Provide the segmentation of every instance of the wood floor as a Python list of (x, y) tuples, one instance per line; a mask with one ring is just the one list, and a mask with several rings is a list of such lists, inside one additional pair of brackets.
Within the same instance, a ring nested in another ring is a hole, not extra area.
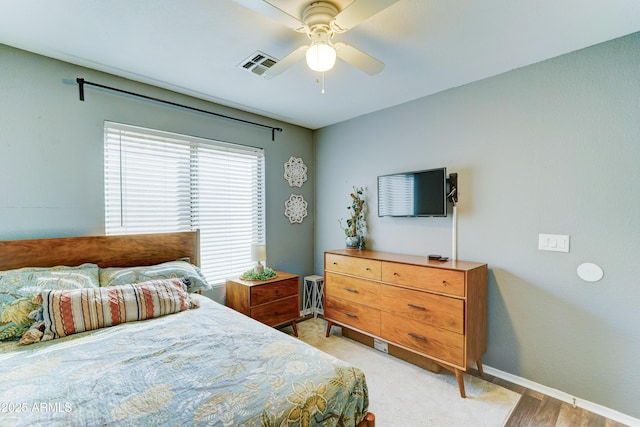
[[(539, 427), (628, 427), (625, 425), (601, 416), (546, 395), (490, 375), (485, 372), (484, 379), (521, 394), (522, 396), (510, 417), (505, 424), (506, 427), (522, 427), (526, 426)], [(478, 376), (477, 371), (469, 370), (469, 374)]]

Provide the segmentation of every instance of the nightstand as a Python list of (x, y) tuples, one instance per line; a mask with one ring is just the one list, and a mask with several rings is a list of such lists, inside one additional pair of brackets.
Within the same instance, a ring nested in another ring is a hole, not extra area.
[(296, 322), (300, 314), (299, 301), (299, 276), (281, 271), (276, 271), (276, 277), (262, 281), (251, 281), (239, 279), (227, 279), (226, 284), (226, 305), (231, 308), (265, 324), (274, 327), (291, 323), (295, 336), (298, 336)]

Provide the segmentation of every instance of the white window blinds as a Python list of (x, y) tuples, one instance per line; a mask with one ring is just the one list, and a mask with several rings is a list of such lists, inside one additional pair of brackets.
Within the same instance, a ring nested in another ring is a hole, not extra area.
[(182, 231), (200, 229), (200, 250), (202, 271), (211, 284), (222, 284), (225, 278), (238, 275), (252, 267), (251, 244), (265, 241), (264, 157), (261, 149), (109, 122), (105, 122), (105, 217), (107, 234), (125, 234)]

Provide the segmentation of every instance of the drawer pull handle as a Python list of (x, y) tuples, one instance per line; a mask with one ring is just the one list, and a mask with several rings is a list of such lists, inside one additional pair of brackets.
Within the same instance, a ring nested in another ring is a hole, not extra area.
[(407, 305), (412, 308), (419, 310), (425, 311), (426, 309), (425, 307), (412, 304), (413, 303), (408, 303)]
[(444, 286), (448, 285), (447, 284), (447, 283), (444, 279), (442, 282), (443, 287)]
[(343, 314), (344, 314), (350, 317), (355, 318), (358, 316), (356, 315), (355, 314), (344, 311), (343, 310)]
[(372, 270), (368, 267), (366, 267), (365, 269), (366, 271), (370, 271)]
[(333, 265), (337, 265), (338, 263), (337, 262), (333, 262)]
[(394, 271), (393, 276), (397, 276), (396, 277), (400, 275), (396, 272), (395, 273)]
[(344, 287), (343, 289), (349, 292), (357, 293), (359, 292), (355, 289), (347, 287)]
[(423, 341), (427, 341), (427, 339), (423, 336), (412, 333), (408, 333), (409, 336), (416, 339)]

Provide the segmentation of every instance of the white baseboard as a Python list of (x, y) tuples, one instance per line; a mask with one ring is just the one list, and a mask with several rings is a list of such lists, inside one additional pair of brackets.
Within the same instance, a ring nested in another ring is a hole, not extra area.
[(512, 383), (517, 384), (560, 400), (623, 424), (633, 427), (640, 427), (640, 419), (635, 418), (614, 410), (592, 402), (575, 397), (567, 393), (534, 382), (526, 379), (491, 367), (483, 364), (484, 372)]

